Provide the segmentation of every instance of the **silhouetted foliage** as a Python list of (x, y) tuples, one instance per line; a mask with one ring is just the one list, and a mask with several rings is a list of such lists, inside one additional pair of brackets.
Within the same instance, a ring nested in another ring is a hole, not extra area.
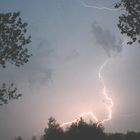
[(86, 123), (82, 118), (76, 122), (72, 123), (70, 126), (65, 129), (61, 128), (60, 126), (52, 116), (50, 119), (49, 117), (48, 127), (44, 130), (45, 134), (39, 139), (42, 140), (140, 140), (140, 133), (132, 132), (127, 132), (126, 134), (120, 133), (105, 133), (104, 131), (104, 127), (101, 125), (96, 124), (98, 123), (94, 123), (90, 121), (90, 123)]
[(68, 140), (90, 140), (94, 139), (103, 140), (105, 136), (104, 131), (103, 133), (104, 128), (100, 125), (98, 127), (96, 123), (92, 123), (88, 124), (81, 118), (78, 122), (74, 123), (69, 127), (67, 129), (65, 132), (66, 138)]
[(124, 10), (124, 12), (120, 17), (119, 15), (119, 20), (118, 27), (121, 31), (122, 34), (126, 34), (130, 39), (131, 40), (127, 43), (130, 44), (131, 44), (137, 41), (140, 43), (140, 0), (122, 0), (116, 4), (115, 7), (116, 8), (120, 8)]
[(18, 99), (21, 95), (22, 94), (18, 94), (17, 89), (18, 88), (13, 87), (13, 84), (12, 84), (7, 88), (5, 83), (3, 83), (2, 87), (0, 89), (0, 106), (4, 104), (7, 104), (9, 100), (14, 99)]
[(46, 128), (44, 132), (45, 132), (45, 133), (41, 139), (42, 140), (89, 140), (93, 139), (104, 140), (105, 136), (105, 133), (103, 132), (104, 128), (101, 125), (97, 126), (97, 124), (92, 123), (88, 124), (81, 118), (80, 120), (76, 122), (71, 124), (71, 126), (70, 126), (65, 130), (62, 129), (58, 123), (57, 124), (55, 119), (51, 117), (49, 120), (48, 127), (49, 128)]
[[(40, 140), (140, 140), (140, 132), (129, 131), (125, 134), (121, 133), (106, 133), (104, 132), (104, 128), (102, 124), (94, 123), (91, 121), (88, 123), (87, 123), (81, 118), (66, 128), (65, 129), (61, 127), (53, 117), (50, 117), (49, 119), (47, 128), (44, 129), (44, 133), (46, 133), (40, 137)], [(16, 136), (15, 140), (23, 140), (21, 136), (17, 137)], [(36, 140), (36, 137), (34, 136), (33, 135), (32, 140)]]
[(140, 133), (137, 133), (133, 131), (129, 132), (131, 131), (127, 132), (126, 136), (125, 137), (126, 140), (140, 140)]
[(14, 139), (16, 140), (22, 140), (24, 139), (20, 136), (19, 136)]
[(33, 135), (32, 140), (37, 140), (35, 135), (34, 137)]
[(24, 64), (28, 62), (28, 60), (31, 55), (31, 54), (28, 53), (28, 49), (23, 47), (31, 42), (31, 37), (26, 37), (25, 34), (27, 31), (27, 23), (22, 23), (22, 19), (20, 17), (20, 12), (15, 12), (13, 13), (5, 13), (7, 14), (0, 13), (0, 66), (1, 64), (4, 69), (6, 66), (6, 62), (10, 62), (10, 63), (15, 65), (19, 67), (19, 66)]
[[(27, 26), (28, 24), (24, 22), (22, 22), (22, 20), (20, 16), (20, 12), (15, 12), (11, 13), (0, 13), (0, 64), (4, 69), (6, 66), (7, 62), (8, 62), (18, 67), (22, 65), (23, 65), (29, 61), (29, 57), (32, 55), (28, 53), (28, 49), (24, 47), (26, 45), (30, 43), (31, 41), (31, 36), (27, 36), (26, 34), (27, 30)], [(13, 84), (12, 84), (8, 87), (7, 88), (5, 82), (2, 86), (2, 87), (0, 90), (0, 105), (7, 104), (8, 102), (8, 100), (14, 99), (18, 99), (21, 95), (22, 94), (17, 94), (17, 89), (15, 88), (13, 88)]]
[(121, 133), (116, 133), (112, 134), (107, 135), (106, 139), (107, 137), (107, 140), (125, 140), (125, 135)]
[(45, 133), (42, 138), (42, 140), (61, 140), (63, 137), (63, 130), (52, 116), (51, 118), (50, 116), (48, 124), (48, 128), (45, 128), (44, 133), (45, 131)]

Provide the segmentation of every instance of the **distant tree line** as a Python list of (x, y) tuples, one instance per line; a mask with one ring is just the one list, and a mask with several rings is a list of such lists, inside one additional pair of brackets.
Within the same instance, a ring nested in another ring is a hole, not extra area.
[[(101, 125), (97, 125), (97, 123), (93, 123), (91, 120), (90, 123), (86, 123), (81, 117), (80, 120), (71, 124), (70, 126), (65, 129), (62, 128), (53, 117), (50, 117), (49, 119), (47, 128), (44, 129), (44, 135), (41, 136), (39, 140), (140, 140), (140, 132), (135, 132), (133, 131), (125, 133), (127, 134), (119, 133), (105, 133), (104, 131), (104, 127)], [(14, 139), (16, 140), (22, 140), (24, 139), (20, 136), (16, 138)], [(33, 135), (32, 140), (36, 140), (38, 139), (34, 136)]]

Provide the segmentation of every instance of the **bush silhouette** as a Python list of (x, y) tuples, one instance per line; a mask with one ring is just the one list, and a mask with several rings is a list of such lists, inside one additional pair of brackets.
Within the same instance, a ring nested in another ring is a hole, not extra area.
[(121, 133), (106, 133), (105, 134), (103, 125), (97, 123), (93, 123), (91, 120), (89, 123), (87, 123), (81, 118), (75, 122), (73, 123), (65, 129), (60, 126), (53, 117), (50, 117), (49, 119), (48, 126), (44, 131), (45, 133), (41, 138), (40, 140), (140, 140), (140, 134), (139, 132), (129, 131), (125, 134)]

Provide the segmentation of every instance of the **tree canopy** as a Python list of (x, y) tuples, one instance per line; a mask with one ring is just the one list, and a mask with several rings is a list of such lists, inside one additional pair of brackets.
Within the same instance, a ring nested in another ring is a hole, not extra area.
[(22, 22), (22, 20), (20, 16), (20, 12), (15, 12), (13, 13), (7, 13), (5, 14), (1, 13), (0, 16), (0, 66), (1, 64), (4, 69), (6, 66), (6, 62), (11, 62), (9, 63), (16, 65), (14, 66), (19, 66), (23, 65), (28, 62), (28, 60), (31, 55), (31, 54), (28, 53), (28, 49), (24, 47), (26, 45), (30, 43), (31, 41), (31, 36), (28, 36), (28, 38), (25, 34), (27, 31), (27, 26), (28, 24), (24, 22)]
[[(0, 13), (0, 66), (1, 64), (2, 68), (5, 68), (8, 62), (18, 67), (28, 62), (31, 55), (28, 51), (28, 49), (24, 46), (31, 42), (31, 36), (27, 36), (26, 34), (27, 30), (27, 25), (29, 25), (25, 22), (22, 22), (22, 20), (20, 16), (20, 12), (12, 12), (14, 13), (8, 12), (10, 13)], [(6, 85), (4, 82), (0, 90), (0, 105), (2, 105), (9, 102), (7, 100), (16, 99), (21, 96), (21, 94), (17, 94), (17, 88), (14, 88), (12, 83), (9, 87), (6, 87)]]
[(46, 127), (44, 131), (45, 133), (42, 137), (41, 135), (41, 140), (140, 140), (140, 134), (139, 132), (129, 131), (125, 134), (121, 133), (108, 133), (104, 132), (104, 127), (101, 125), (97, 125), (97, 123), (93, 123), (91, 120), (89, 123), (86, 122), (81, 118), (75, 122), (73, 123), (65, 129), (64, 129), (57, 123), (55, 119), (51, 117), (49, 120), (47, 128)]
[(60, 126), (56, 121), (55, 119), (51, 117), (49, 120), (48, 125), (48, 127), (44, 130), (45, 134), (42, 136), (41, 140), (88, 140), (95, 139), (104, 140), (104, 132), (103, 132), (104, 130), (102, 126), (100, 124), (98, 127), (96, 123), (89, 122), (91, 123), (89, 124), (88, 124), (81, 118), (76, 122), (72, 123), (69, 127), (65, 128), (67, 129), (65, 130), (61, 127)]
[(126, 42), (129, 44), (132, 44), (137, 41), (138, 42), (140, 43), (140, 0), (121, 0), (121, 1), (116, 4), (115, 3), (115, 8), (120, 8), (124, 11), (120, 17), (119, 15), (119, 23), (117, 24), (119, 29), (120, 29), (121, 33), (127, 35), (128, 38), (129, 36), (130, 41)]

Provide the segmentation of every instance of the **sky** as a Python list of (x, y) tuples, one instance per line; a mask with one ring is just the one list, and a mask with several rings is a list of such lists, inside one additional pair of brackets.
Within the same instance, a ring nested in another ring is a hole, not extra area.
[(5, 81), (8, 85), (12, 82), (15, 84), (22, 96), (18, 101), (10, 101), (9, 104), (0, 107), (0, 138), (3, 140), (10, 140), (19, 135), (28, 140), (34, 135), (39, 137), (47, 126), (48, 118), (51, 116), (55, 117), (60, 124), (75, 119), (80, 113), (91, 111), (101, 120), (107, 117), (108, 113), (105, 106), (106, 101), (102, 93), (102, 85), (98, 76), (98, 71), (101, 65), (108, 59), (109, 61), (102, 71), (102, 75), (109, 95), (112, 99), (114, 103), (112, 110), (112, 119), (104, 124), (105, 131), (110, 132), (125, 132), (128, 130), (140, 131), (140, 110), (139, 106), (140, 90), (140, 75), (139, 71), (140, 67), (140, 49), (139, 44), (134, 44), (129, 46), (124, 43), (122, 47), (121, 43), (126, 40), (126, 37), (121, 35), (117, 27), (118, 17), (121, 13), (121, 11), (108, 10), (104, 9), (102, 10), (95, 8), (84, 6), (82, 2), (90, 6), (105, 7), (113, 8), (113, 4), (118, 0), (82, 0), (84, 1), (76, 0), (26, 0), (22, 1), (16, 0), (0, 0), (0, 12), (4, 13), (9, 12), (20, 11), (23, 21), (28, 22), (28, 34), (32, 36), (32, 42), (27, 46), (33, 55), (30, 59), (29, 63), (19, 68), (9, 64), (6, 69), (1, 68), (1, 83)]

